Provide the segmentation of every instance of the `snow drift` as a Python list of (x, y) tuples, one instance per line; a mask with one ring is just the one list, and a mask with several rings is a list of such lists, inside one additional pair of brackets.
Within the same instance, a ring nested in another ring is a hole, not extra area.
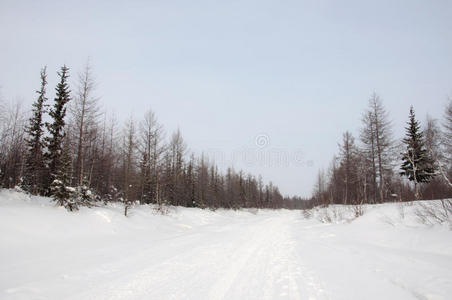
[[(183, 208), (170, 208), (169, 215), (159, 215), (150, 205), (132, 208), (128, 217), (123, 216), (123, 207), (119, 204), (112, 204), (104, 207), (84, 208), (74, 214), (58, 207), (48, 198), (27, 196), (10, 190), (0, 190), (0, 299), (449, 299), (452, 294), (452, 233), (447, 222), (442, 225), (427, 225), (419, 222), (416, 203), (408, 205), (386, 204), (364, 207), (364, 216), (353, 219), (349, 208), (341, 206), (330, 207), (328, 212), (314, 210), (308, 218), (299, 211), (270, 210), (248, 211), (206, 210)], [(325, 213), (333, 217), (332, 223), (321, 222)]]

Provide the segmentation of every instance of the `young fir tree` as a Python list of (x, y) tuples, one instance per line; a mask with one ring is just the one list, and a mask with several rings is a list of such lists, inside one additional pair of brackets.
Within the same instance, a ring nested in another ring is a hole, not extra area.
[(24, 175), (22, 181), (22, 188), (27, 191), (33, 194), (43, 194), (43, 173), (44, 169), (43, 152), (43, 113), (45, 112), (46, 90), (47, 81), (46, 66), (41, 71), (40, 78), (41, 76), (41, 86), (40, 90), (35, 92), (39, 95), (37, 100), (33, 103), (32, 116), (29, 120), (29, 124), (26, 128), (26, 132), (29, 136), (26, 140), (27, 150)]
[(416, 120), (413, 107), (411, 107), (409, 117), (408, 127), (406, 127), (406, 136), (403, 140), (403, 142), (406, 146), (406, 151), (402, 155), (402, 162), (400, 175), (408, 177), (409, 180), (414, 182), (415, 188), (415, 198), (418, 199), (420, 198), (419, 184), (429, 182), (434, 175), (434, 171), (433, 162), (425, 147), (425, 143), (423, 133), (420, 129), (420, 123)]
[(75, 200), (75, 204), (77, 205), (81, 205), (91, 207), (96, 199), (95, 195), (93, 193), (89, 188), (89, 182), (86, 177), (84, 177), (81, 184), (79, 184), (75, 190), (75, 196), (74, 194)]
[(49, 136), (45, 138), (47, 150), (45, 154), (45, 159), (47, 166), (47, 180), (45, 185), (45, 189), (48, 190), (58, 171), (58, 166), (62, 150), (62, 145), (65, 135), (64, 133), (66, 109), (66, 105), (70, 98), (70, 93), (69, 86), (67, 82), (69, 69), (64, 65), (58, 73), (60, 80), (56, 88), (56, 96), (53, 107), (50, 110), (49, 114), (52, 119), (52, 123), (46, 123), (46, 126), (49, 132)]
[(58, 205), (66, 207), (68, 210), (73, 211), (78, 209), (77, 203), (77, 199), (75, 193), (75, 189), (69, 186), (71, 179), (71, 158), (69, 146), (69, 141), (66, 141), (64, 144), (61, 155), (60, 154), (55, 177), (50, 186), (52, 198), (58, 203)]

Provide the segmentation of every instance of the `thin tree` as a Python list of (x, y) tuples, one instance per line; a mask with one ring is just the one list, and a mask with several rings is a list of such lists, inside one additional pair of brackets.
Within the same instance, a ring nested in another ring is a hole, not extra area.
[(446, 157), (449, 161), (449, 165), (452, 160), (452, 98), (449, 98), (449, 100), (445, 110), (444, 117), (443, 126), (444, 130), (443, 131), (444, 135), (443, 140), (445, 147), (446, 153)]
[(77, 185), (81, 185), (83, 181), (85, 170), (86, 157), (93, 145), (93, 139), (95, 139), (95, 132), (98, 125), (99, 114), (99, 107), (98, 103), (99, 99), (93, 95), (96, 86), (93, 78), (90, 64), (88, 61), (83, 72), (79, 74), (78, 82), (78, 86), (71, 110), (76, 132), (77, 145), (75, 167), (75, 176)]
[(378, 187), (379, 201), (385, 201), (385, 174), (391, 170), (393, 143), (391, 126), (387, 112), (384, 107), (380, 98), (376, 93), (373, 93), (369, 101), (368, 109), (365, 114), (363, 120), (363, 127), (361, 136), (361, 140), (368, 155), (368, 159), (372, 162), (373, 172), (374, 189), (377, 189), (376, 178), (378, 178)]
[(343, 142), (340, 146), (340, 164), (343, 169), (344, 177), (343, 176), (345, 190), (344, 193), (344, 200), (343, 202), (345, 205), (350, 204), (351, 199), (350, 199), (352, 187), (352, 184), (356, 182), (356, 156), (357, 150), (354, 143), (354, 138), (351, 133), (348, 131), (343, 134)]
[(26, 149), (25, 140), (25, 127), (27, 118), (26, 118), (20, 101), (16, 101), (4, 106), (6, 110), (2, 111), (3, 118), (0, 135), (0, 185), (7, 188), (15, 187), (19, 183), (23, 173)]
[(370, 166), (371, 175), (372, 193), (372, 202), (376, 204), (377, 198), (377, 175), (376, 152), (375, 137), (374, 120), (373, 115), (371, 111), (366, 111), (362, 120), (363, 124), (363, 127), (361, 131), (361, 141), (364, 145), (363, 150), (364, 157), (367, 161)]
[(128, 208), (134, 200), (135, 194), (134, 192), (136, 187), (134, 186), (135, 182), (135, 168), (136, 160), (135, 162), (136, 152), (136, 129), (135, 122), (132, 117), (131, 117), (127, 123), (124, 131), (122, 151), (123, 171), (123, 192), (124, 196), (123, 200), (125, 204), (125, 213), (126, 217)]
[(164, 145), (162, 145), (163, 128), (157, 121), (154, 111), (149, 110), (145, 114), (144, 120), (140, 124), (140, 141), (139, 146), (141, 157), (140, 165), (141, 195), (141, 202), (145, 203), (158, 202), (156, 198), (158, 194), (157, 192), (160, 181), (160, 170), (161, 158), (164, 151)]
[(183, 183), (182, 178), (184, 165), (184, 161), (186, 150), (186, 145), (181, 134), (179, 128), (172, 136), (168, 148), (168, 153), (167, 157), (170, 161), (166, 164), (169, 169), (167, 171), (167, 180), (168, 196), (170, 204), (175, 205), (179, 205), (180, 200), (183, 196)]
[(45, 102), (47, 101), (46, 92), (47, 78), (46, 67), (43, 67), (40, 74), (41, 80), (41, 86), (40, 90), (35, 92), (39, 95), (37, 100), (33, 103), (32, 116), (29, 120), (26, 129), (27, 136), (26, 140), (27, 148), (27, 152), (25, 166), (25, 172), (23, 177), (22, 186), (23, 189), (35, 195), (38, 194), (43, 194), (43, 172), (44, 168), (43, 151), (43, 142), (44, 128), (43, 115), (45, 111)]

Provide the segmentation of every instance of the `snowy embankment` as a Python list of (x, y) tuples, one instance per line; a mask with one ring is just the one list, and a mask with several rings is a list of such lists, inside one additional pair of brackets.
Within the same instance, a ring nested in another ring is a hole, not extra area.
[[(197, 209), (173, 208), (167, 216), (156, 214), (149, 205), (131, 209), (129, 217), (123, 217), (123, 207), (116, 205), (81, 210), (73, 213), (57, 207), (47, 198), (29, 197), (12, 191), (2, 190), (0, 194), (0, 299), (426, 299), (449, 299), (452, 294), (452, 233), (448, 224), (427, 226), (417, 221), (416, 204), (401, 207), (398, 203), (363, 207), (366, 213), (358, 219), (346, 221), (350, 209), (338, 206), (330, 207), (328, 213), (317, 209), (309, 219), (298, 211), (231, 211), (219, 210), (215, 212)], [(324, 214), (331, 214), (332, 223), (321, 223)]]

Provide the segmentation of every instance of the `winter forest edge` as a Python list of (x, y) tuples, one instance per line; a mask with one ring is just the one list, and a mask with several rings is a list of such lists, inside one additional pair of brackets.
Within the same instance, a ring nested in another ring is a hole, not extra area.
[(4, 99), (0, 99), (1, 110), (0, 117), (0, 188), (17, 188), (34, 195), (50, 196), (60, 205), (72, 211), (81, 206), (90, 206), (105, 202), (123, 202), (127, 213), (127, 208), (134, 204), (154, 204), (163, 212), (168, 205), (216, 209), (221, 208), (272, 208), (303, 209), (334, 204), (357, 205), (423, 199), (442, 199), (452, 197), (452, 185), (449, 179), (452, 174), (452, 98), (447, 106), (442, 121), (428, 116), (426, 122), (420, 122), (413, 107), (407, 109), (406, 135), (402, 138), (394, 137), (389, 113), (385, 108), (382, 100), (375, 92), (369, 97), (367, 110), (362, 114), (362, 126), (357, 139), (348, 131), (343, 134), (338, 155), (333, 158), (328, 169), (319, 171), (312, 197), (308, 199), (297, 197), (284, 197), (273, 183), (264, 184), (262, 178), (229, 168), (224, 173), (203, 155), (198, 157), (190, 153), (179, 129), (166, 139), (163, 127), (152, 110), (148, 110), (139, 122), (132, 116), (120, 129), (114, 116), (104, 113), (96, 93), (96, 84), (91, 67), (88, 63), (76, 79), (77, 84), (69, 86), (70, 70), (65, 65), (59, 70), (55, 96), (50, 96), (47, 80), (48, 72), (45, 67), (41, 70), (40, 77), (41, 84), (29, 115), (19, 103), (6, 104)]

